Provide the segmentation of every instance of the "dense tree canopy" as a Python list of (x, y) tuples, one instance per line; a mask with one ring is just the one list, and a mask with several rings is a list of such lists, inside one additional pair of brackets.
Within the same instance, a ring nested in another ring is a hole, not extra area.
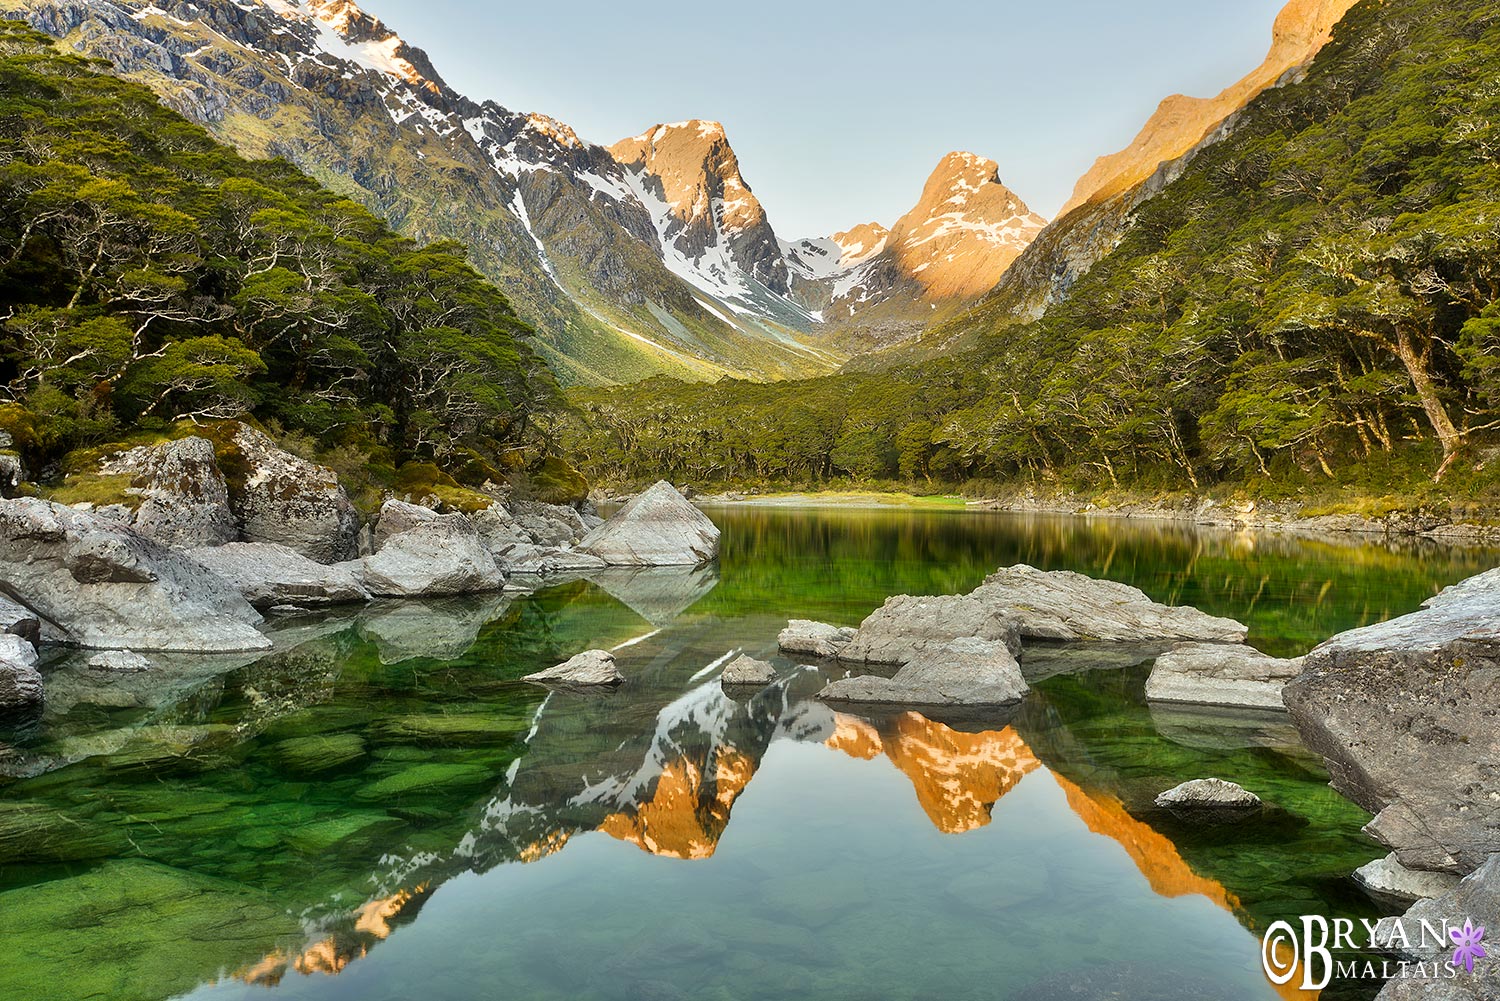
[(1376, 476), (1413, 481), (1483, 467), (1500, 415), (1500, 12), (1487, 0), (1367, 0), (1352, 11), (1302, 82), (1267, 91), (1246, 110), (1228, 139), (1199, 153), (1178, 181), (1140, 207), (1127, 238), (1038, 322), (1023, 325), (977, 310), (983, 336), (974, 351), (901, 369), (768, 386), (732, 383), (695, 387), (667, 383), (579, 393), (584, 416), (572, 439), (592, 470), (631, 480), (663, 472), (700, 481), (898, 479), (957, 484), (977, 478), (1200, 489), (1215, 483), (1318, 484)]
[(100, 66), (63, 53), (19, 22), (0, 19), (0, 319), (0, 406), (11, 425), (25, 424), (44, 458), (139, 427), (252, 415), (313, 437), (324, 447), (346, 444), (386, 450), (394, 459), (499, 460), (505, 449), (525, 444), (559, 403), (555, 380), (526, 344), (529, 333), (499, 291), (476, 275), (457, 245), (419, 246), (395, 234), (359, 205), (323, 188), (283, 161), (247, 161), (159, 103), (149, 90), (102, 73)]

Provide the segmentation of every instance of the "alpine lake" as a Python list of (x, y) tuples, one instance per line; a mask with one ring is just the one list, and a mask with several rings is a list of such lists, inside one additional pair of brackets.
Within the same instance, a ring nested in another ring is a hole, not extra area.
[[(854, 625), (891, 595), (967, 592), (997, 567), (1021, 563), (1125, 581), (1164, 601), (1246, 621), (1252, 645), (1278, 656), (1296, 656), (1339, 631), (1412, 611), (1440, 588), (1500, 563), (1494, 550), (1208, 530), (1167, 523), (1020, 516), (951, 508), (710, 507), (724, 534), (719, 562), (700, 569), (618, 570), (531, 582), (535, 590), (429, 603), (392, 603), (272, 621), (275, 652), (229, 659), (156, 655), (154, 670), (122, 676), (89, 671), (81, 654), (52, 658), (45, 715), (0, 731), (0, 998), (34, 1001), (297, 999), (749, 1001), (753, 999), (1241, 1001), (1309, 996), (1270, 984), (1261, 970), (1261, 932), (1304, 913), (1367, 919), (1391, 912), (1364, 895), (1348, 874), (1385, 851), (1360, 832), (1369, 816), (1339, 796), (1285, 717), (1150, 706), (1142, 695), (1152, 656), (1127, 648), (1029, 648), (1022, 663), (1034, 690), (1019, 708), (954, 727), (915, 713), (863, 716), (827, 708), (813, 697), (838, 672), (778, 656), (775, 637), (790, 617)], [(1252, 821), (1194, 824), (1152, 805), (1159, 791), (1206, 775), (1242, 783), (1269, 805)], [(628, 682), (613, 694), (554, 694), (516, 679), (589, 648), (613, 648)], [(723, 692), (717, 670), (737, 651), (774, 662), (780, 680), (759, 692)], [(1334, 981), (1323, 998), (1372, 998), (1379, 983)]]

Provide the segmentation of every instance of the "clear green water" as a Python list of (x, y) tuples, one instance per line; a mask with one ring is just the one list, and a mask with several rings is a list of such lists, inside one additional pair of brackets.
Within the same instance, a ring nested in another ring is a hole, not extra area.
[[(1107, 576), (1250, 623), (1252, 643), (1291, 655), (1342, 629), (1409, 611), (1442, 586), (1500, 563), (1493, 552), (1410, 549), (1201, 532), (1164, 526), (924, 510), (714, 510), (724, 532), (722, 564), (713, 571), (614, 572), (520, 596), (385, 607), (279, 624), (277, 652), (250, 663), (176, 659), (143, 676), (103, 677), (68, 659), (50, 665), (47, 716), (0, 737), (0, 998), (634, 999), (1274, 999), (1258, 968), (1258, 929), (1301, 913), (1377, 915), (1346, 874), (1381, 851), (1358, 832), (1367, 817), (1327, 789), (1321, 769), (1280, 719), (1161, 711), (1141, 699), (1149, 661), (1084, 653), (1029, 657), (1035, 692), (1019, 710), (964, 733), (914, 715), (870, 719), (834, 714), (811, 699), (825, 679), (773, 655), (776, 631), (793, 615), (853, 624), (891, 593), (967, 591), (997, 566), (1018, 562)], [(1259, 821), (1229, 826), (1189, 826), (1150, 806), (1159, 790), (1206, 774), (1239, 781), (1275, 806)], [(630, 684), (610, 697), (549, 695), (514, 679), (589, 647), (615, 647)], [(736, 649), (776, 660), (783, 680), (761, 693), (725, 695), (712, 666)], [(1325, 991), (1326, 998), (1372, 996), (1371, 984)]]

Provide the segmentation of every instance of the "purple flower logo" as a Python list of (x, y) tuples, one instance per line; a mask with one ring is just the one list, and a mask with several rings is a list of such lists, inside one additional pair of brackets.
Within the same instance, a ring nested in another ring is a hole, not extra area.
[(1467, 919), (1462, 929), (1450, 929), (1450, 936), (1456, 946), (1453, 957), (1454, 966), (1463, 966), (1466, 971), (1472, 974), (1475, 960), (1487, 957), (1486, 951), (1481, 943), (1486, 929), (1482, 926), (1475, 928), (1471, 919)]

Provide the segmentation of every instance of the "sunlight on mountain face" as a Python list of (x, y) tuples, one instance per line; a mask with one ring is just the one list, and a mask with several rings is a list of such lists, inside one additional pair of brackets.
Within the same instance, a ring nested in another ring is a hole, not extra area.
[(731, 748), (716, 749), (711, 769), (704, 770), (691, 760), (683, 759), (667, 763), (658, 778), (651, 798), (638, 806), (608, 815), (598, 829), (619, 840), (630, 842), (653, 854), (682, 859), (704, 859), (713, 855), (720, 837), (728, 823), (733, 802), (745, 788), (754, 772), (755, 764), (750, 758)]
[(957, 731), (912, 712), (898, 717), (883, 735), (871, 722), (844, 714), (836, 714), (837, 728), (827, 745), (866, 761), (883, 752), (911, 781), (919, 803), (936, 828), (945, 833), (961, 833), (989, 824), (994, 804), (1040, 763), (1012, 728), (976, 733)]

